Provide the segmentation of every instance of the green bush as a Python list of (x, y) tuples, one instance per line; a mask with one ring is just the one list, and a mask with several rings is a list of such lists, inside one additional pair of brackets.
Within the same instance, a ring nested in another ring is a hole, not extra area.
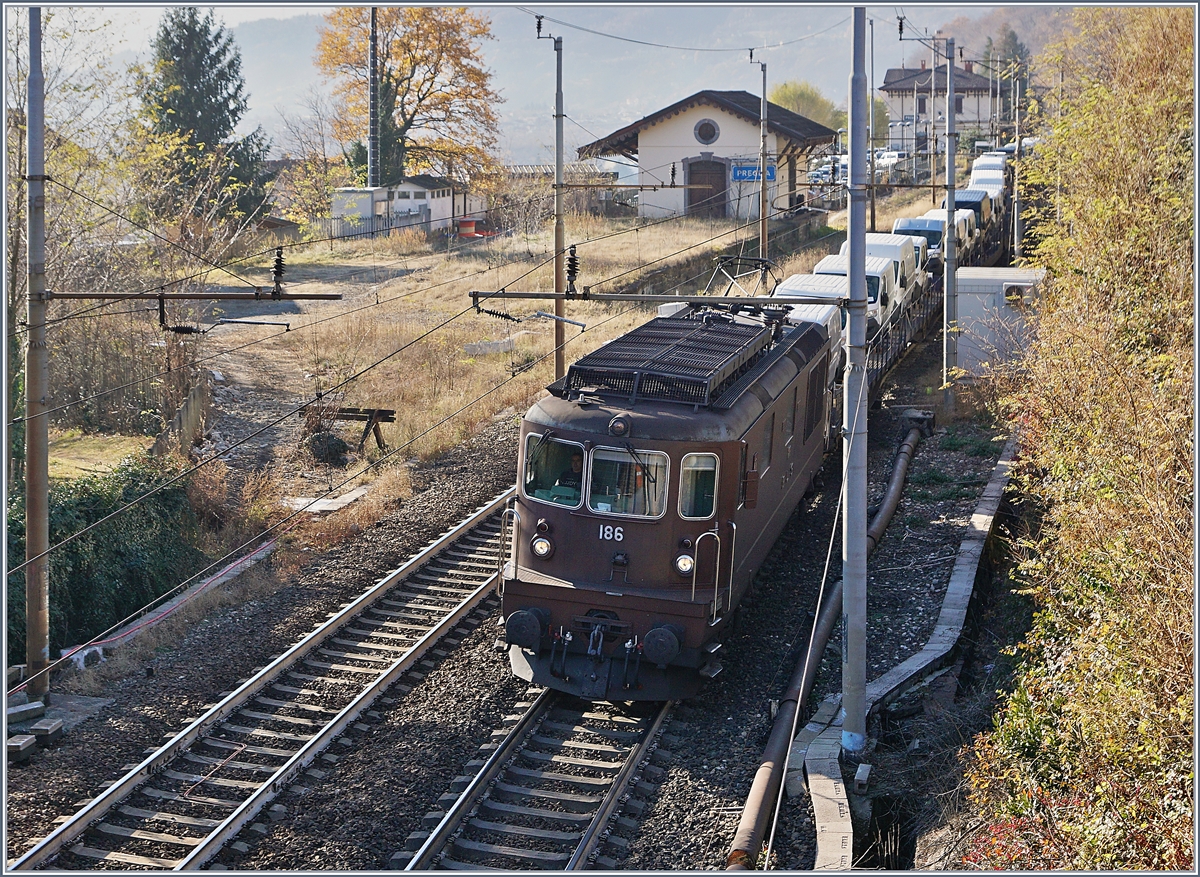
[[(207, 559), (196, 546), (197, 524), (186, 495), (186, 479), (182, 479), (50, 554), (50, 642), (52, 658), (62, 648), (86, 641), (169, 590), (203, 567)], [(177, 464), (139, 455), (122, 461), (112, 472), (53, 484), (50, 493), (50, 545), (56, 544), (180, 473)], [(25, 662), (25, 584), (22, 570), (8, 576), (8, 662)], [(7, 536), (10, 565), (19, 564), (25, 555), (25, 511), (23, 497), (15, 497), (9, 511)]]

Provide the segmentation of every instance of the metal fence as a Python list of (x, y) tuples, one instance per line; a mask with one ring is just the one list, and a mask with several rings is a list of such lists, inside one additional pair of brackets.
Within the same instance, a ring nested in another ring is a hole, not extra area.
[(430, 212), (426, 207), (416, 211), (404, 214), (386, 214), (370, 218), (350, 217), (336, 217), (311, 220), (307, 225), (310, 236), (314, 238), (349, 238), (385, 235), (396, 229), (411, 228), (417, 231), (428, 231), (430, 223)]
[(895, 312), (892, 317), (868, 343), (867, 358), (868, 396), (872, 399), (876, 398), (881, 387), (883, 377), (902, 354), (910, 341), (925, 337), (929, 329), (939, 321), (943, 311), (943, 285), (941, 277), (932, 278), (926, 290), (916, 298), (901, 312)]

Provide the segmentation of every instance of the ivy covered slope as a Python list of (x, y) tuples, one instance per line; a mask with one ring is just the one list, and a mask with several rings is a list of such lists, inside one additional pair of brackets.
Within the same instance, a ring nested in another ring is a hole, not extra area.
[[(198, 546), (199, 535), (184, 480), (178, 480), (50, 554), (50, 644), (52, 657), (57, 657), (61, 648), (85, 642), (178, 585), (209, 562)], [(112, 472), (53, 483), (50, 495), (50, 543), (52, 547), (180, 474), (182, 464), (144, 456), (127, 457)], [(17, 571), (7, 577), (8, 664), (25, 663), (25, 585), (23, 572)], [(8, 519), (8, 555), (13, 566), (25, 557), (24, 499), (19, 492), (12, 498)]]
[(1034, 113), (1034, 128), (1042, 137), (1031, 160), (1022, 163), (1023, 191), (1032, 206), (1033, 261), (1052, 275), (1027, 359), (1002, 379), (1009, 414), (1022, 430), (1025, 490), (1042, 509), (1042, 527), (1023, 547), (1020, 579), (1038, 607), (1033, 629), (1020, 649), (1022, 669), (993, 732), (978, 740), (971, 781), (986, 828), (975, 838), (964, 864), (980, 867), (1095, 869), (1192, 869), (1193, 863), (1193, 310), (1193, 22), (1191, 9), (1076, 9), (1077, 33), (1040, 58), (1040, 81), (1049, 85)]

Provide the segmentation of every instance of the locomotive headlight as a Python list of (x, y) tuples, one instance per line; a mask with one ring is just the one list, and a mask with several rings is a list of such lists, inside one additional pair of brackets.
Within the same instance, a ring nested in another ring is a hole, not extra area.
[(550, 539), (544, 536), (539, 536), (534, 538), (530, 544), (532, 552), (540, 559), (547, 559), (553, 554), (554, 548), (553, 544)]
[(675, 567), (679, 574), (686, 576), (692, 573), (695, 564), (694, 559), (691, 555), (685, 554), (680, 554), (675, 561)]

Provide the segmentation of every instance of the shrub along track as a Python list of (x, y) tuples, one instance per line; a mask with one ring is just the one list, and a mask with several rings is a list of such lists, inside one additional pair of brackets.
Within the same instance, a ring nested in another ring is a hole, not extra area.
[[(416, 494), (398, 511), (307, 567), (294, 585), (198, 624), (176, 648), (153, 659), (154, 676), (119, 679), (104, 694), (116, 700), (97, 717), (75, 729), (60, 747), (9, 773), (9, 857), (18, 855), (51, 829), (54, 817), (68, 813), (160, 737), (283, 649), (488, 497), (515, 481), (516, 422), (512, 419), (496, 426), (415, 475)], [(374, 709), (351, 735), (355, 743), (322, 778), (288, 790), (262, 832), (245, 832), (217, 861), (251, 869), (376, 869), (385, 867), (429, 811), (439, 810), (438, 798), (525, 694), (526, 685), (510, 676), (507, 659), (491, 648), (498, 628), (487, 622), (472, 633), (404, 697)], [(778, 697), (803, 642), (835, 515), (840, 459), (827, 460), (823, 486), (797, 511), (760, 573), (721, 674), (676, 711), (668, 732), (682, 741), (659, 786), (640, 784), (643, 822), (630, 829), (615, 860), (624, 869), (720, 868), (770, 725), (770, 698)], [(868, 644), (871, 678), (917, 649), (932, 627), (961, 533), (1000, 447), (972, 423), (959, 423), (953, 433), (923, 444), (910, 469), (911, 486), (871, 563)], [(940, 343), (920, 344), (889, 382), (909, 389), (885, 390), (882, 409), (872, 412), (869, 473), (873, 498), (881, 495), (898, 437), (898, 411), (933, 399), (924, 389), (939, 384)], [(813, 861), (812, 832), (807, 801), (788, 801), (776, 842), (779, 867), (804, 867)], [(839, 662), (833, 649), (818, 682), (818, 696), (839, 686)], [(834, 576), (841, 547), (834, 542)]]

